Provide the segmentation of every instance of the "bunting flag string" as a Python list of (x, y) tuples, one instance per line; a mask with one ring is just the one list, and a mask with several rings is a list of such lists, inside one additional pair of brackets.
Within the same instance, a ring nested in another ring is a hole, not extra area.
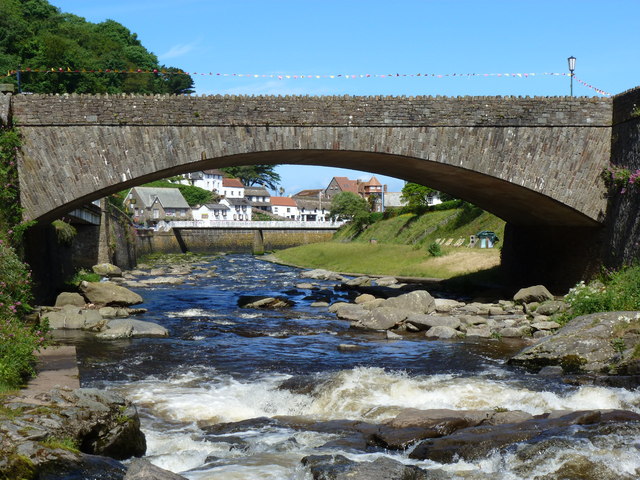
[[(553, 72), (535, 73), (458, 73), (438, 74), (434, 73), (392, 74), (335, 74), (313, 75), (303, 74), (299, 75), (291, 74), (253, 74), (231, 73), (197, 72), (191, 72), (156, 69), (149, 70), (141, 69), (75, 69), (58, 67), (60, 68), (33, 69), (27, 68), (19, 71), (23, 73), (68, 74), (86, 74), (93, 73), (116, 74), (147, 74), (207, 76), (241, 78), (291, 80), (314, 79), (353, 79), (376, 78), (404, 78), (409, 77), (432, 78), (465, 77), (493, 77), (516, 78), (529, 78), (539, 76), (568, 76), (572, 74), (564, 72), (558, 73)], [(578, 78), (574, 74), (574, 79), (582, 85), (604, 96), (611, 96), (611, 94), (592, 85)], [(19, 70), (9, 70), (6, 77), (15, 76)]]

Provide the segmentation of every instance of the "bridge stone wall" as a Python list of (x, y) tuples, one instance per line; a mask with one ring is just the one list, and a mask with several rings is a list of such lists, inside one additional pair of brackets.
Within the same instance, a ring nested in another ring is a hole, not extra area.
[(27, 218), (46, 221), (88, 201), (143, 182), (198, 169), (256, 163), (285, 163), (336, 166), (385, 174), (428, 185), (470, 201), (511, 222), (530, 225), (553, 225), (578, 226), (597, 225), (602, 219), (606, 205), (599, 176), (610, 160), (612, 100), (595, 98), (431, 97), (278, 97), (60, 96), (18, 95), (12, 101), (13, 118), (24, 136), (20, 163), (21, 199)]

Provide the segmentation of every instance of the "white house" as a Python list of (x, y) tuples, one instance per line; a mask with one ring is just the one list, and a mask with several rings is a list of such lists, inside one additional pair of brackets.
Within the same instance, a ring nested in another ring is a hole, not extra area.
[(270, 203), (270, 195), (268, 191), (265, 187), (261, 186), (252, 186), (244, 188), (244, 197), (251, 203), (252, 207), (265, 211), (270, 211), (271, 204)]
[(222, 204), (227, 206), (230, 210), (229, 214), (230, 216), (229, 220), (235, 220), (250, 221), (252, 218), (252, 207), (250, 203), (247, 199), (243, 198), (239, 198), (225, 197), (219, 202)]
[(270, 197), (271, 209), (272, 213), (285, 218), (293, 220), (300, 220), (300, 213), (297, 205), (296, 200), (290, 197), (274, 197)]
[(207, 220), (212, 221), (227, 220), (231, 220), (233, 217), (231, 210), (228, 205), (217, 203), (219, 204), (205, 204), (193, 209), (193, 220)]
[(178, 188), (139, 187), (139, 186), (131, 189), (127, 194), (124, 201), (125, 205), (133, 214), (133, 221), (136, 223), (156, 223), (161, 220), (191, 220), (191, 209)]
[(239, 179), (235, 178), (222, 178), (222, 184), (221, 191), (217, 192), (226, 198), (244, 198), (244, 193), (245, 187)]
[(186, 174), (183, 179), (179, 181), (179, 183), (199, 187), (209, 191), (214, 191), (221, 194), (223, 183), (224, 174), (220, 170), (214, 169), (209, 169), (209, 170), (193, 172)]

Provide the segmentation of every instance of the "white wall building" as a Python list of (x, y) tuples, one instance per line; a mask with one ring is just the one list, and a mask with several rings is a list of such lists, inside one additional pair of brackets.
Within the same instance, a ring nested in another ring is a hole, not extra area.
[(300, 213), (296, 202), (294, 198), (288, 197), (275, 197), (270, 197), (271, 207), (271, 212), (276, 215), (289, 219), (294, 220), (300, 220)]

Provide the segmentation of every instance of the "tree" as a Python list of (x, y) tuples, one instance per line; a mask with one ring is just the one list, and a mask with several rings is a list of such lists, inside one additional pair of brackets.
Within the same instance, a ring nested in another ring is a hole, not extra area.
[[(0, 0), (0, 72), (21, 70), (21, 90), (36, 93), (165, 93), (177, 94), (192, 93), (193, 79), (179, 69), (159, 65), (157, 57), (142, 45), (136, 34), (117, 22), (110, 20), (95, 24), (75, 15), (64, 13), (44, 0)], [(6, 79), (7, 82), (17, 83), (17, 74)], [(106, 69), (129, 73), (105, 73)]]
[(369, 215), (369, 210), (367, 201), (355, 193), (349, 192), (342, 192), (335, 195), (331, 201), (330, 213), (329, 214), (332, 220), (341, 220), (339, 219), (354, 221), (361, 224)]
[(431, 188), (415, 183), (410, 182), (405, 184), (402, 190), (401, 200), (406, 203), (408, 207), (413, 208), (424, 207), (428, 206), (428, 200), (437, 191)]
[(275, 171), (276, 165), (252, 165), (250, 166), (237, 166), (221, 168), (224, 173), (231, 177), (240, 179), (245, 186), (261, 185), (275, 191), (281, 180), (279, 174)]

